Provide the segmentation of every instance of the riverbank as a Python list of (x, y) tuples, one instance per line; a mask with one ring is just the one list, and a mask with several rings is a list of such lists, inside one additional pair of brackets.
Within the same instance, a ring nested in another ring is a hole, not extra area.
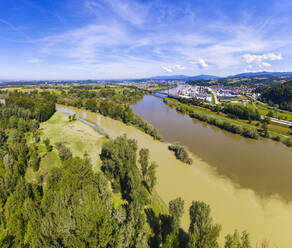
[[(215, 222), (223, 225), (223, 229), (220, 238), (222, 245), (224, 236), (228, 233), (233, 233), (234, 229), (242, 230), (246, 230), (250, 233), (253, 244), (266, 238), (271, 241), (271, 245), (277, 245), (283, 248), (290, 247), (289, 245), (292, 241), (290, 230), (292, 226), (292, 205), (284, 202), (276, 198), (262, 199), (255, 194), (252, 190), (240, 189), (231, 181), (218, 175), (215, 169), (195, 155), (189, 154), (194, 161), (192, 166), (188, 166), (177, 160), (172, 152), (168, 150), (168, 143), (158, 141), (134, 127), (125, 125), (121, 122), (88, 111), (72, 108), (79, 115), (88, 120), (99, 125), (108, 133), (110, 137), (114, 138), (125, 133), (130, 138), (137, 139), (139, 148), (144, 147), (150, 149), (150, 160), (158, 162), (157, 175), (158, 183), (156, 189), (158, 193), (166, 203), (177, 197), (182, 197), (185, 201), (186, 210), (182, 219), (182, 225), (186, 230), (189, 224), (188, 209), (192, 200), (200, 200), (205, 202), (211, 206), (212, 210), (212, 214)], [(275, 230), (274, 226), (281, 227)]]
[(249, 138), (258, 139), (260, 135), (265, 138), (269, 138), (273, 140), (282, 141), (286, 146), (291, 146), (292, 140), (292, 136), (285, 133), (290, 129), (276, 126), (274, 124), (266, 125), (267, 130), (266, 133), (260, 125), (261, 123), (258, 121), (248, 121), (237, 119), (228, 118), (227, 114), (219, 113), (215, 113), (211, 111), (201, 107), (182, 103), (178, 101), (180, 100), (169, 98), (164, 98), (164, 103), (175, 109), (180, 112), (188, 115), (192, 118), (194, 118), (207, 123), (218, 127), (229, 132), (237, 134)]

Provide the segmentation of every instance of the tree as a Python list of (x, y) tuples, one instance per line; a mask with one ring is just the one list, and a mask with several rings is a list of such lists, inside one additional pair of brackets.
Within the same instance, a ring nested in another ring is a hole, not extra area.
[(139, 162), (141, 166), (142, 176), (142, 177), (150, 192), (151, 192), (155, 185), (157, 180), (156, 175), (156, 168), (159, 166), (154, 162), (153, 161), (149, 167), (149, 150), (145, 148), (142, 148), (139, 152)]
[(269, 111), (267, 114), (268, 117), (274, 117), (274, 112), (273, 111)]
[(97, 110), (97, 105), (96, 100), (92, 99), (88, 99), (85, 104), (85, 108), (93, 112), (96, 112)]
[(267, 124), (266, 123), (265, 121), (262, 125), (262, 135), (265, 137), (269, 137), (269, 133)]
[(292, 138), (287, 138), (285, 142), (285, 143), (288, 147), (292, 147)]
[(38, 171), (40, 164), (40, 159), (36, 151), (32, 152), (32, 153), (30, 157), (30, 165), (33, 169), (34, 173), (36, 171)]
[(169, 204), (169, 212), (172, 218), (173, 228), (174, 231), (177, 232), (180, 225), (180, 218), (182, 217), (184, 210), (184, 199), (183, 201), (181, 197), (175, 199), (170, 201)]
[(8, 138), (8, 137), (5, 132), (1, 127), (0, 129), (0, 146), (1, 146), (5, 143)]
[(67, 148), (64, 144), (60, 143), (59, 142), (56, 146), (56, 148), (57, 148), (60, 159), (63, 161), (70, 159), (72, 156), (72, 154), (69, 148)]
[(241, 235), (239, 233), (236, 229), (233, 234), (228, 234), (225, 238), (225, 244), (224, 248), (251, 248), (251, 246), (248, 233), (244, 231)]
[(115, 191), (120, 190), (124, 199), (131, 203), (137, 204), (137, 207), (142, 207), (145, 203), (145, 189), (142, 185), (142, 180), (140, 172), (136, 164), (137, 142), (136, 140), (128, 139), (126, 135), (118, 137), (114, 140), (109, 141), (103, 145), (102, 150), (100, 156), (102, 163), (101, 169), (105, 174), (108, 179), (112, 182), (112, 186)]
[(219, 236), (221, 229), (221, 225), (213, 224), (213, 220), (210, 215), (211, 209), (210, 211), (210, 206), (203, 202), (193, 201), (191, 206), (189, 210), (190, 216), (190, 225), (189, 230), (190, 240), (188, 244), (188, 248), (218, 248), (219, 246), (217, 240)]
[(50, 141), (48, 138), (44, 140), (43, 143), (45, 144), (47, 152), (51, 152), (53, 148), (53, 147), (54, 146), (50, 145)]
[(146, 184), (148, 185), (150, 193), (152, 191), (157, 181), (156, 173), (156, 169), (158, 166), (156, 162), (152, 162), (147, 171), (146, 178)]
[(144, 180), (146, 176), (149, 163), (149, 150), (145, 148), (142, 148), (139, 152), (139, 162), (141, 166), (142, 176)]

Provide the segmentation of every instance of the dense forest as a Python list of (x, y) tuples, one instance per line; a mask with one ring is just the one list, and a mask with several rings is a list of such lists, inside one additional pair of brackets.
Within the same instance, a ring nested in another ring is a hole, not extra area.
[(269, 104), (273, 106), (277, 104), (279, 108), (284, 109), (290, 111), (292, 111), (292, 81), (284, 83), (283, 84), (269, 87), (262, 87), (256, 90), (261, 93), (261, 95), (260, 100)]
[[(11, 247), (36, 248), (43, 247), (100, 247), (104, 248), (117, 247), (142, 247), (164, 247), (213, 248), (219, 247), (218, 238), (222, 227), (212, 220), (210, 207), (203, 202), (193, 201), (189, 209), (190, 226), (187, 233), (180, 228), (180, 221), (185, 209), (183, 198), (178, 198), (169, 202), (167, 212), (155, 212), (151, 204), (157, 179), (156, 174), (157, 164), (149, 159), (149, 150), (145, 149), (138, 150), (137, 142), (124, 136), (109, 140), (103, 145), (100, 155), (102, 163), (100, 172), (93, 172), (91, 163), (86, 156), (82, 158), (72, 156), (70, 150), (63, 144), (50, 144), (49, 139), (43, 140), (39, 135), (39, 123), (47, 120), (55, 111), (55, 96), (51, 94), (44, 94), (36, 93), (32, 96), (12, 94), (6, 99), (6, 104), (0, 105), (1, 120), (0, 125), (0, 247), (6, 248)], [(28, 168), (32, 167), (34, 171), (39, 170), (39, 165), (42, 158), (39, 152), (40, 145), (44, 143), (48, 153), (55, 145), (62, 162), (61, 166), (52, 168), (47, 175), (34, 182), (27, 182), (25, 176)], [(225, 248), (247, 248), (251, 247), (248, 233), (235, 231), (225, 237)], [(120, 194), (122, 199), (116, 204), (113, 194)], [(12, 100), (17, 103), (13, 107)]]

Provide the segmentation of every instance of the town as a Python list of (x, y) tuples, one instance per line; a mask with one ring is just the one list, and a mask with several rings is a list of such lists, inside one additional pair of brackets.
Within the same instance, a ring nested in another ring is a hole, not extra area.
[(249, 98), (257, 99), (260, 95), (259, 93), (254, 93), (255, 88), (251, 87), (243, 86), (245, 87), (235, 88), (227, 87), (219, 85), (213, 86), (199, 86), (183, 85), (176, 93), (176, 97), (187, 98), (197, 98), (202, 100), (208, 103), (217, 104), (221, 102), (230, 102), (232, 103), (247, 102)]

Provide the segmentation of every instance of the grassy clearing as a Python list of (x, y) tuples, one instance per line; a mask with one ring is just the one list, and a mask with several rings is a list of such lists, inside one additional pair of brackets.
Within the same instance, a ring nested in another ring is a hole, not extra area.
[(148, 206), (152, 209), (156, 216), (159, 216), (159, 214), (168, 214), (168, 208), (164, 201), (161, 198), (158, 194), (158, 193), (154, 191), (152, 194), (151, 199), (151, 204)]
[(50, 120), (42, 124), (40, 128), (42, 140), (43, 139), (49, 138), (54, 146), (55, 143), (61, 142), (70, 148), (74, 156), (83, 157), (84, 153), (88, 154), (92, 164), (95, 165), (99, 158), (99, 153), (102, 145), (106, 139), (95, 131), (94, 129), (77, 120), (70, 123), (67, 115), (62, 113), (57, 112)]
[(122, 199), (122, 197), (121, 193), (113, 193), (112, 199), (113, 205), (115, 209), (119, 209), (117, 208), (122, 205), (127, 203), (127, 201)]
[(46, 122), (42, 123), (40, 127), (41, 137), (41, 141), (39, 145), (39, 151), (42, 158), (40, 167), (39, 171), (35, 172), (29, 169), (25, 178), (29, 181), (38, 181), (40, 176), (45, 176), (51, 168), (62, 165), (57, 151), (54, 146), (52, 152), (47, 153), (44, 145), (42, 141), (49, 138), (53, 147), (56, 143), (61, 142), (67, 146), (72, 152), (74, 157), (75, 156), (83, 157), (84, 153), (87, 153), (93, 166), (93, 171), (99, 171), (101, 165), (101, 161), (99, 157), (100, 150), (103, 144), (106, 140), (106, 138), (97, 133), (95, 130), (88, 126), (77, 120), (69, 123), (68, 115), (58, 112), (53, 115), (51, 119)]

